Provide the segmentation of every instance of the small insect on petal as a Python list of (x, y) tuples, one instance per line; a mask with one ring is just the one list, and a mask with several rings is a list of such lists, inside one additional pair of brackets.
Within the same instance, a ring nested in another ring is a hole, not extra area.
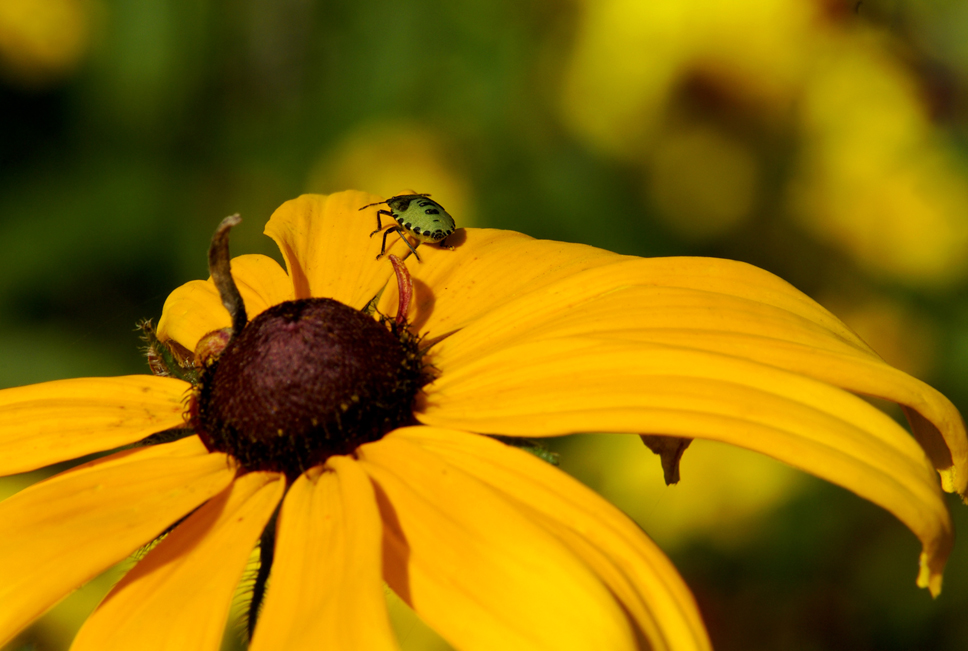
[[(420, 262), (416, 249), (421, 242), (436, 243), (446, 248), (454, 249), (443, 244), (446, 237), (453, 233), (456, 227), (455, 221), (440, 204), (429, 198), (430, 194), (405, 194), (392, 197), (385, 201), (365, 205), (360, 210), (386, 203), (390, 210), (377, 210), (377, 229), (370, 234), (371, 237), (383, 229), (381, 214), (389, 217), (398, 222), (384, 232), (382, 247), (377, 259), (381, 258), (386, 252), (386, 243), (388, 235), (392, 232), (396, 232)], [(415, 247), (405, 235), (412, 235), (417, 241)]]

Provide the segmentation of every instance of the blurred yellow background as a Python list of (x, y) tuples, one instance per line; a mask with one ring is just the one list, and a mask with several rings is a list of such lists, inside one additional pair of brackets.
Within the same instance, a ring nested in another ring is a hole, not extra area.
[[(205, 253), (212, 230), (223, 216), (239, 211), (245, 221), (233, 234), (232, 251), (277, 254), (260, 230), (274, 207), (303, 192), (328, 192), (351, 187), (388, 195), (406, 188), (433, 194), (463, 226), (497, 227), (639, 255), (710, 255), (747, 261), (777, 273), (833, 310), (890, 362), (932, 383), (968, 411), (968, 15), (964, 1), (868, 0), (535, 0), (529, 1), (244, 0), (230, 4), (205, 0), (2, 0), (0, 15), (0, 388), (65, 377), (147, 372), (133, 327), (138, 318), (158, 316), (167, 293), (182, 282), (206, 276)], [(968, 547), (957, 545), (938, 601), (914, 586), (919, 545), (901, 524), (868, 503), (756, 454), (698, 441), (685, 454), (680, 485), (665, 487), (659, 463), (636, 437), (588, 436), (561, 440), (562, 465), (632, 515), (671, 556), (696, 594), (717, 649), (965, 649), (968, 643)], [(7, 649), (65, 650), (77, 626), (119, 574), (116, 570), (72, 596)], [(404, 649), (447, 649), (392, 597), (391, 608)], [(0, 479), (0, 495), (12, 494), (37, 476)], [(959, 531), (968, 531), (964, 507), (951, 501)], [(234, 627), (225, 648), (239, 645)]]

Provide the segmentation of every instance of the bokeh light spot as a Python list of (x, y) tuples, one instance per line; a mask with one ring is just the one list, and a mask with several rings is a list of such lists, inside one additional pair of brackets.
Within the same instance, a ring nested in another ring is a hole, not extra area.
[(349, 188), (361, 188), (387, 198), (406, 189), (421, 193), (430, 193), (458, 222), (458, 228), (474, 225), (471, 213), (469, 186), (464, 175), (453, 161), (442, 138), (432, 130), (413, 124), (387, 123), (371, 123), (360, 128), (323, 154), (310, 173), (306, 191), (327, 193)]
[(678, 234), (691, 239), (705, 239), (724, 234), (741, 224), (751, 215), (759, 187), (757, 164), (752, 152), (741, 142), (720, 131), (702, 125), (681, 130), (668, 130), (658, 141), (652, 153), (652, 162), (649, 179), (652, 197), (658, 206), (660, 215)]

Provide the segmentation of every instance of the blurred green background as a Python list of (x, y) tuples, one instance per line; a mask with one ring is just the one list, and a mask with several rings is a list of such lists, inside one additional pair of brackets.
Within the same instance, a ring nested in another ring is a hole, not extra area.
[[(692, 0), (349, 0), (1, 0), (0, 22), (0, 388), (65, 377), (147, 372), (133, 324), (141, 317), (157, 317), (168, 292), (181, 283), (206, 276), (205, 253), (213, 227), (226, 215), (239, 211), (246, 222), (233, 233), (232, 251), (277, 254), (260, 230), (274, 207), (302, 192), (359, 188), (387, 196), (406, 188), (432, 193), (462, 225), (497, 227), (639, 255), (710, 255), (747, 261), (777, 273), (837, 313), (889, 361), (939, 387), (965, 412), (968, 400), (968, 122), (968, 5), (961, 0)], [(854, 496), (753, 454), (699, 441), (684, 456), (681, 484), (665, 488), (657, 460), (634, 437), (584, 436), (562, 441), (563, 466), (634, 516), (670, 555), (697, 596), (716, 649), (968, 649), (968, 546), (957, 544), (938, 600), (914, 586), (919, 546), (895, 518)], [(78, 592), (10, 645), (10, 649), (63, 649), (117, 572)], [(446, 648), (394, 607), (404, 648)], [(968, 510), (951, 499), (957, 530), (968, 532)], [(33, 477), (4, 479), (0, 493), (11, 494)]]

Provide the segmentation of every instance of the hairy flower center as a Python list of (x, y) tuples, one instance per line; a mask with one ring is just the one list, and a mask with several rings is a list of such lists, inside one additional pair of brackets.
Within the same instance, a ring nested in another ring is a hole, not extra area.
[(292, 477), (336, 454), (348, 454), (360, 444), (376, 440), (395, 427), (411, 423), (414, 397), (425, 380), (420, 355), (413, 337), (402, 326), (389, 329), (367, 315), (334, 300), (317, 298), (292, 301), (273, 306), (249, 322), (202, 374), (191, 403), (191, 424), (209, 449), (225, 452), (236, 458), (247, 470), (278, 470)]

